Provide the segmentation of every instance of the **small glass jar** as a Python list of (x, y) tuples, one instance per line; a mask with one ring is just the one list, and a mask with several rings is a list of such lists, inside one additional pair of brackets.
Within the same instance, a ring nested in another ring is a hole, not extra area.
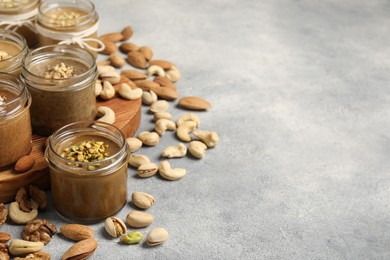
[[(87, 120), (94, 120), (96, 115), (96, 98), (94, 92), (95, 82), (98, 76), (97, 67), (93, 55), (84, 49), (73, 46), (60, 45), (54, 46), (47, 46), (39, 48), (29, 53), (23, 61), (23, 67), (21, 77), (26, 83), (28, 89), (31, 94), (33, 101), (31, 108), (31, 119), (34, 132), (45, 136), (49, 135), (58, 129), (70, 123)], [(73, 68), (75, 74), (67, 78), (46, 78), (49, 70), (61, 64)]]
[(38, 12), (39, 0), (10, 0), (6, 1), (0, 1), (0, 28), (14, 30), (25, 38), (29, 47), (35, 47), (38, 43), (38, 35), (35, 26), (35, 19)]
[(26, 88), (23, 82), (16, 77), (10, 74), (0, 73), (0, 148), (0, 167), (8, 166), (16, 161), (23, 156), (29, 154), (32, 148), (32, 131), (30, 121), (30, 114), (29, 110), (31, 103), (31, 97)]
[(92, 2), (88, 0), (56, 0), (52, 1), (49, 0), (43, 1), (39, 7), (37, 19), (37, 29), (39, 33), (39, 40), (40, 46), (43, 46), (57, 44), (76, 44), (87, 49), (96, 56), (97, 52), (104, 49), (103, 43), (97, 39), (97, 33), (99, 21), (99, 17)]
[[(112, 215), (123, 207), (127, 200), (127, 169), (128, 149), (125, 137), (120, 130), (113, 125), (97, 121), (91, 121), (87, 122), (77, 122), (66, 126), (58, 130), (50, 137), (48, 146), (45, 152), (45, 157), (49, 164), (49, 168), (53, 200), (56, 211), (63, 217), (76, 220), (87, 221), (95, 221), (100, 220)], [(95, 143), (99, 147), (105, 147), (104, 151), (99, 148), (100, 154), (106, 154), (100, 160), (92, 161), (84, 158), (91, 158), (91, 148), (97, 150)], [(80, 154), (84, 157), (79, 159)], [(87, 148), (89, 152), (85, 152)]]
[(22, 65), (22, 61), (28, 51), (28, 48), (25, 39), (19, 34), (10, 30), (0, 29), (0, 72), (12, 74), (16, 76), (20, 75)]

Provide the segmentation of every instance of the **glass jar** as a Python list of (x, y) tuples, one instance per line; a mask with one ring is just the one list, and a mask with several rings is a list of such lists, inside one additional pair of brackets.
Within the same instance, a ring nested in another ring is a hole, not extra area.
[(40, 46), (52, 45), (55, 44), (76, 44), (83, 48), (87, 49), (96, 56), (97, 52), (104, 49), (104, 45), (101, 41), (97, 39), (97, 33), (99, 22), (99, 17), (92, 2), (88, 0), (58, 0), (50, 1), (48, 0), (41, 3), (38, 10), (37, 23), (37, 29), (39, 33), (39, 40)]
[[(26, 83), (28, 89), (31, 94), (33, 101), (31, 108), (31, 119), (34, 132), (45, 136), (49, 135), (58, 129), (70, 123), (87, 120), (94, 120), (96, 113), (96, 98), (94, 92), (95, 82), (98, 76), (97, 67), (93, 55), (84, 49), (73, 46), (60, 45), (54, 46), (47, 46), (39, 48), (29, 53), (24, 60), (21, 77)], [(46, 78), (49, 71), (62, 63), (73, 70), (74, 74), (67, 78)]]
[(10, 30), (0, 29), (0, 72), (9, 73), (19, 77), (22, 65), (22, 61), (28, 51), (28, 48), (25, 39), (19, 34)]
[(22, 81), (10, 74), (0, 73), (0, 148), (0, 167), (4, 167), (13, 163), (23, 156), (29, 154), (32, 148), (32, 131), (30, 121), (30, 114), (29, 110), (31, 103), (31, 97)]
[[(127, 169), (128, 149), (125, 137), (120, 130), (113, 125), (97, 121), (84, 122), (70, 124), (58, 130), (50, 137), (48, 146), (45, 152), (45, 157), (49, 164), (49, 168), (53, 200), (56, 211), (65, 218), (84, 221), (94, 221), (102, 219), (112, 215), (123, 207), (127, 200)], [(99, 160), (86, 159), (91, 155), (91, 149), (100, 150), (100, 148), (95, 148), (94, 144), (99, 144), (99, 147), (105, 147), (101, 153), (106, 155)], [(79, 159), (80, 154), (84, 157)]]
[(35, 20), (38, 10), (39, 0), (10, 0), (6, 1), (0, 1), (0, 28), (14, 30), (25, 38), (29, 47), (35, 47), (38, 43), (38, 37), (37, 32), (35, 26)]

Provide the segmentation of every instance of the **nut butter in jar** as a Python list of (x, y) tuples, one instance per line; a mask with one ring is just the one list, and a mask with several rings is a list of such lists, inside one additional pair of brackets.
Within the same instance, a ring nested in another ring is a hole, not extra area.
[(70, 123), (87, 120), (94, 120), (96, 113), (96, 100), (94, 92), (94, 86), (98, 74), (96, 64), (93, 55), (84, 49), (73, 46), (61, 45), (47, 46), (39, 48), (29, 53), (23, 61), (23, 66), (21, 77), (26, 83), (28, 89), (31, 94), (33, 102), (31, 108), (31, 118), (33, 130), (40, 135), (49, 135), (58, 129)]
[(16, 77), (10, 74), (0, 73), (0, 148), (0, 167), (4, 167), (13, 163), (23, 156), (29, 154), (32, 148), (32, 131), (30, 121), (30, 113), (29, 111), (31, 103), (31, 97), (22, 81), (21, 81)]
[(128, 148), (125, 139), (125, 137), (119, 129), (112, 125), (97, 121), (83, 122), (70, 124), (56, 131), (50, 138), (49, 144), (45, 152), (45, 157), (49, 164), (50, 177), (51, 181), (51, 188), (55, 209), (61, 215), (66, 218), (84, 221), (94, 221), (102, 219), (112, 215), (123, 207), (127, 200), (127, 170)]
[(57, 44), (75, 44), (90, 51), (96, 56), (97, 52), (104, 49), (104, 45), (101, 41), (97, 39), (97, 32), (99, 24), (99, 17), (96, 11), (93, 3), (88, 0), (58, 0), (52, 1), (46, 0), (41, 3), (38, 11), (36, 28), (39, 33), (39, 40), (40, 46), (43, 46)]
[(35, 19), (38, 12), (39, 0), (8, 0), (6, 1), (0, 1), (0, 28), (12, 30), (18, 33), (23, 36), (26, 40), (29, 47), (35, 47), (38, 43), (38, 35), (35, 26)]
[(16, 76), (20, 75), (22, 65), (22, 61), (28, 51), (28, 48), (25, 39), (20, 35), (10, 30), (6, 30), (0, 29), (0, 72), (12, 74)]

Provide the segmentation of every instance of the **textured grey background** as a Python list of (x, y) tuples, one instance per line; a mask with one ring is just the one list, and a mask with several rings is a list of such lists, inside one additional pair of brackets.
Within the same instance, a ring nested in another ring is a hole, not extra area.
[[(388, 1), (353, 1), (271, 0), (151, 1), (94, 1), (101, 16), (101, 33), (117, 31), (129, 24), (133, 26), (135, 33), (131, 41), (140, 45), (148, 45), (154, 50), (155, 58), (172, 60), (178, 66), (183, 76), (177, 85), (180, 94), (202, 96), (214, 105), (209, 112), (197, 113), (202, 120), (201, 129), (218, 131), (222, 142), (214, 149), (208, 150), (203, 161), (189, 158), (172, 160), (173, 166), (186, 168), (189, 174), (177, 182), (165, 181), (158, 177), (143, 179), (134, 178), (135, 171), (129, 169), (128, 191), (144, 191), (155, 195), (156, 204), (147, 211), (155, 215), (155, 223), (150, 227), (140, 230), (145, 234), (153, 227), (162, 226), (168, 230), (171, 237), (167, 243), (157, 248), (146, 248), (141, 245), (123, 246), (105, 236), (101, 224), (91, 226), (96, 230), (99, 246), (92, 259), (390, 259), (390, 220), (389, 216), (390, 172), (389, 103), (390, 5)], [(167, 133), (157, 148), (142, 148), (141, 153), (146, 154), (158, 163), (161, 149), (179, 142), (172, 133)], [(46, 248), (57, 260), (72, 243), (56, 236)], [(147, 108), (143, 106), (143, 117), (140, 130), (152, 129), (151, 116), (146, 113)], [(63, 224), (52, 210), (41, 215), (59, 225)], [(3, 228), (18, 237), (21, 227), (8, 225)], [(185, 111), (176, 107), (174, 102), (169, 110), (177, 117)], [(133, 207), (127, 205), (118, 215), (123, 218)]]

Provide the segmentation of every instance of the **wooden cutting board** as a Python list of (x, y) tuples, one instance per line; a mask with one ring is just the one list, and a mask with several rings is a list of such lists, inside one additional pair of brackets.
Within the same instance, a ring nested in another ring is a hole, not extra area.
[[(50, 182), (47, 163), (44, 157), (45, 142), (46, 138), (41, 136), (33, 135), (33, 147), (30, 154), (35, 158), (36, 163), (32, 169), (23, 173), (16, 173), (13, 169), (13, 167), (5, 169), (0, 169), (0, 203), (6, 203), (14, 201), (15, 195), (19, 188), (23, 186), (27, 186), (31, 184), (35, 185), (43, 189), (48, 189), (50, 185)], [(141, 117), (141, 98), (134, 101), (125, 100), (118, 97), (107, 101), (99, 100), (97, 102), (97, 107), (102, 105), (107, 106), (114, 110), (116, 116), (116, 120), (114, 124), (116, 126), (128, 137), (132, 136), (137, 130), (139, 126)]]

